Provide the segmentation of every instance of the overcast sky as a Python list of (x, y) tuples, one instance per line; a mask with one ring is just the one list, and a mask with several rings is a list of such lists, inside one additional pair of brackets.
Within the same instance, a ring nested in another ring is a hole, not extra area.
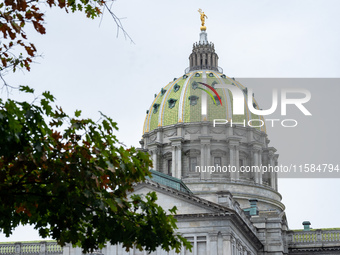
[[(12, 84), (28, 84), (35, 88), (38, 94), (49, 89), (66, 112), (72, 112), (78, 109), (82, 110), (83, 116), (99, 119), (99, 110), (116, 120), (120, 129), (117, 134), (119, 139), (127, 145), (139, 146), (146, 111), (150, 106), (155, 94), (170, 81), (183, 75), (184, 69), (189, 65), (188, 58), (194, 42), (198, 41), (200, 24), (198, 9), (202, 9), (208, 17), (206, 21), (208, 40), (214, 42), (216, 51), (219, 56), (219, 64), (227, 76), (238, 78), (257, 78), (262, 77), (283, 78), (340, 78), (340, 14), (340, 1), (336, 0), (284, 0), (197, 1), (116, 0), (113, 5), (113, 9), (117, 16), (121, 17), (125, 29), (133, 39), (134, 44), (124, 38), (121, 31), (117, 39), (117, 27), (106, 11), (103, 20), (87, 20), (82, 13), (71, 15), (56, 9), (46, 11), (46, 22), (47, 34), (43, 36), (30, 32), (29, 37), (44, 56), (33, 65), (30, 73), (8, 75), (7, 80)], [(338, 111), (340, 106), (337, 98), (340, 92), (335, 80), (326, 83), (321, 79), (319, 84), (308, 88), (313, 95), (309, 106), (313, 115), (308, 119), (298, 116), (301, 126), (295, 129), (286, 130), (281, 128), (268, 130), (268, 137), (272, 146), (278, 149), (280, 163), (287, 164), (291, 161), (306, 164), (315, 163), (340, 164), (338, 145), (340, 141)], [(340, 179), (279, 179), (279, 190), (283, 197), (290, 229), (302, 228), (301, 221), (310, 220), (313, 228), (340, 227), (339, 212)], [(9, 238), (4, 238), (0, 233), (0, 241), (14, 241), (39, 240), (38, 234), (25, 226)], [(253, 87), (259, 106), (271, 92), (266, 92), (269, 87)], [(15, 91), (11, 97), (16, 97)]]

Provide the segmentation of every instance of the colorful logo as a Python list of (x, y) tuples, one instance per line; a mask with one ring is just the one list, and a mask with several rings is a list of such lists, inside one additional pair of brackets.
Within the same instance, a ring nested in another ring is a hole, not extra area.
[[(198, 82), (198, 83), (203, 85), (210, 89), (217, 97), (220, 103), (221, 106), (222, 104), (222, 102), (220, 97), (216, 90), (211, 86), (207, 84), (200, 82)], [(202, 90), (206, 92), (212, 99), (215, 104), (216, 105), (217, 105), (216, 102), (215, 97), (213, 95), (210, 91), (197, 86), (197, 88)]]

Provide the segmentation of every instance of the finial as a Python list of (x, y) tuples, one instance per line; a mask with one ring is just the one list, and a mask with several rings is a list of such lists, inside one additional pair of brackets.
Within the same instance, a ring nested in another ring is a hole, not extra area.
[(205, 18), (208, 18), (205, 14), (200, 8), (198, 11), (200, 13), (201, 25), (201, 31), (206, 31), (205, 20)]

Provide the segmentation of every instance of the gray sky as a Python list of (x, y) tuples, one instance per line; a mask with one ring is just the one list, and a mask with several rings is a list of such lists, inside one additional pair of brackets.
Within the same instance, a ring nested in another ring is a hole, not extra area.
[[(219, 63), (228, 77), (276, 77), (281, 78), (294, 77), (307, 78), (340, 77), (340, 42), (339, 17), (340, 1), (332, 0), (267, 1), (263, 0), (218, 1), (178, 0), (167, 1), (145, 0), (118, 0), (112, 5), (117, 17), (121, 17), (126, 30), (133, 39), (136, 44), (124, 39), (121, 32), (116, 39), (117, 28), (110, 16), (106, 12), (100, 26), (100, 20), (87, 20), (83, 14), (68, 15), (63, 11), (55, 10), (46, 10), (46, 20), (47, 34), (43, 36), (32, 33), (29, 36), (44, 56), (33, 65), (30, 73), (8, 75), (7, 80), (13, 85), (25, 83), (35, 88), (38, 93), (49, 89), (66, 112), (72, 112), (77, 109), (82, 110), (83, 116), (99, 119), (99, 110), (116, 120), (120, 129), (117, 134), (119, 139), (127, 145), (139, 146), (144, 118), (155, 94), (171, 80), (182, 75), (188, 65), (188, 58), (194, 42), (198, 41), (200, 22), (198, 10), (201, 7), (208, 17), (206, 21), (208, 40), (214, 42), (219, 58)], [(292, 160), (303, 163), (340, 163), (338, 146), (339, 142), (339, 133), (336, 128), (339, 123), (337, 118), (339, 87), (328, 84), (324, 90), (317, 87), (311, 88), (312, 98), (309, 106), (313, 115), (309, 120), (302, 119), (299, 128), (287, 130), (277, 129), (267, 130), (272, 145), (278, 149), (280, 163), (288, 164)], [(340, 191), (340, 179), (279, 179), (279, 190), (283, 197), (290, 229), (302, 228), (301, 221), (310, 220), (313, 228), (340, 227), (338, 195)], [(0, 241), (12, 241), (37, 240), (39, 235), (26, 226), (7, 239), (0, 233)], [(252, 87), (257, 100), (261, 106), (262, 95), (265, 87)], [(328, 109), (332, 106), (326, 115), (322, 109)], [(14, 91), (12, 97), (17, 96)]]

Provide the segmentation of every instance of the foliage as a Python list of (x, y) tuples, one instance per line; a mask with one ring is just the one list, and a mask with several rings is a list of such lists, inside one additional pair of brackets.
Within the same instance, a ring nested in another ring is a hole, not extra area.
[[(0, 3), (0, 30), (2, 33), (3, 39), (1, 40), (0, 51), (0, 57), (2, 66), (0, 66), (0, 72), (2, 72), (6, 69), (15, 72), (19, 67), (30, 71), (30, 64), (32, 60), (37, 54), (37, 50), (34, 44), (28, 40), (25, 30), (27, 24), (32, 24), (36, 32), (41, 34), (45, 34), (46, 30), (44, 26), (44, 14), (40, 6), (42, 1), (36, 0), (32, 0), (28, 1), (24, 0), (6, 0)], [(46, 0), (45, 3), (50, 7), (58, 6), (58, 7), (67, 11), (84, 11), (87, 17), (94, 18), (101, 14), (101, 7), (106, 3), (102, 0)], [(23, 50), (16, 50), (17, 47), (24, 49), (25, 53), (21, 52)], [(15, 54), (15, 52), (20, 52), (19, 54)]]
[(0, 35), (2, 35), (0, 43), (0, 76), (6, 84), (3, 75), (10, 71), (14, 72), (18, 69), (24, 69), (30, 71), (30, 65), (35, 57), (37, 56), (37, 50), (34, 43), (30, 42), (25, 31), (27, 24), (31, 24), (36, 32), (41, 34), (45, 34), (46, 30), (44, 26), (44, 14), (41, 8), (42, 5), (46, 5), (50, 7), (58, 7), (68, 12), (80, 11), (85, 13), (86, 17), (93, 19), (100, 16), (105, 8), (109, 13), (111, 15), (117, 26), (117, 34), (120, 29), (126, 38), (129, 38), (133, 42), (130, 37), (124, 29), (118, 17), (111, 10), (107, 5), (110, 0), (46, 0), (42, 1), (36, 0), (5, 0), (0, 3)]
[[(144, 197), (137, 195), (128, 196), (133, 189), (133, 185), (144, 180), (149, 174), (148, 168), (152, 165), (149, 156), (133, 147), (128, 149), (122, 146), (114, 135), (117, 125), (110, 118), (102, 114), (98, 123), (90, 119), (82, 119), (80, 110), (75, 112), (75, 117), (71, 117), (60, 108), (54, 105), (54, 97), (47, 91), (31, 102), (0, 99), (0, 230), (9, 236), (19, 224), (32, 224), (39, 232), (40, 236), (56, 239), (61, 245), (68, 243), (81, 246), (85, 253), (104, 246), (108, 240), (112, 245), (120, 242), (128, 249), (134, 246), (151, 252), (160, 246), (166, 250), (175, 249), (178, 253), (182, 247), (191, 248), (190, 243), (176, 233), (175, 207), (170, 210), (169, 215), (156, 202), (156, 193), (149, 193)], [(0, 77), (6, 86), (9, 86), (2, 77), (6, 74), (20, 69), (30, 71), (32, 61), (37, 55), (37, 50), (33, 42), (29, 40), (25, 30), (29, 23), (39, 34), (45, 34), (44, 17), (41, 5), (56, 7), (73, 12), (77, 11), (84, 12), (87, 17), (94, 18), (101, 15), (103, 8), (107, 9), (124, 35), (131, 39), (124, 30), (119, 20), (108, 7), (106, 0), (4, 0), (0, 5)], [(20, 91), (33, 95), (34, 90), (27, 86), (21, 86)]]
[[(45, 91), (39, 99), (35, 99), (36, 103), (18, 102), (10, 99), (4, 102), (0, 100), (0, 228), (8, 236), (18, 224), (34, 224), (42, 237), (50, 236), (58, 241), (62, 245), (69, 243), (81, 245), (85, 252), (101, 247), (108, 241), (114, 244), (121, 242), (128, 248), (135, 246), (152, 252), (158, 245), (167, 250), (174, 248), (179, 253), (182, 243), (187, 246), (188, 242), (175, 232), (176, 222), (172, 214), (176, 213), (176, 208), (171, 209), (169, 216), (156, 202), (156, 193), (149, 193), (143, 199), (140, 195), (127, 196), (133, 189), (134, 184), (145, 180), (145, 177), (150, 175), (148, 168), (151, 164), (149, 157), (144, 153), (133, 148), (125, 149), (119, 142), (113, 132), (117, 130), (116, 123), (103, 114), (99, 122), (88, 119), (80, 119), (81, 111), (75, 111), (75, 117), (71, 118), (59, 107), (53, 107), (54, 96)], [(33, 89), (22, 85), (21, 90), (33, 94)]]

